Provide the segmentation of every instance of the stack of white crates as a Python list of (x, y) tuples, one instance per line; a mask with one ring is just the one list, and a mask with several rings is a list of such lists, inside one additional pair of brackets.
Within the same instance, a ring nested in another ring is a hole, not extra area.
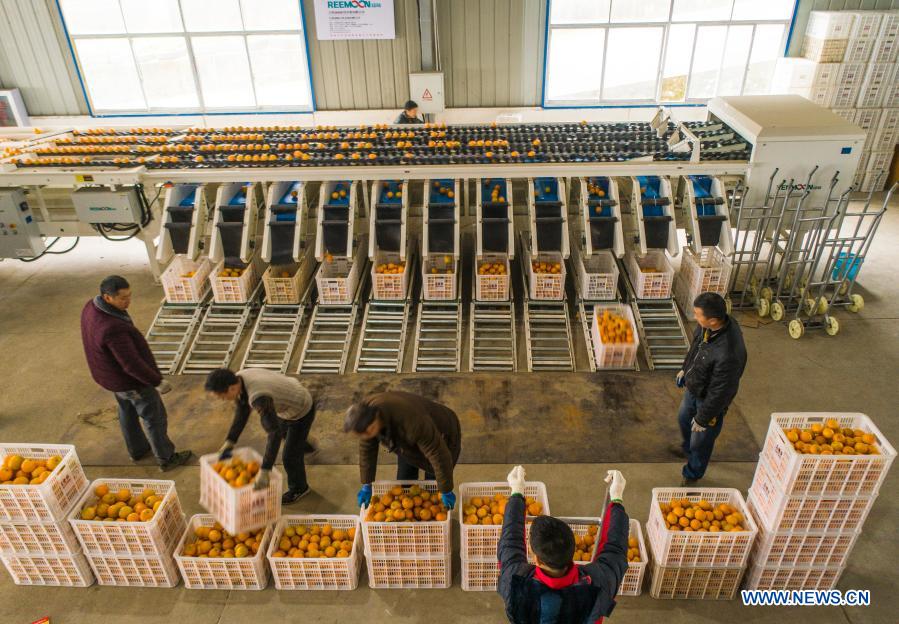
[(684, 247), (682, 257), (680, 269), (675, 278), (673, 287), (675, 299), (688, 320), (695, 320), (693, 302), (698, 295), (705, 292), (713, 292), (725, 298), (727, 297), (732, 264), (725, 254), (716, 247), (703, 247), (698, 255), (691, 247)]
[(77, 540), (67, 520), (68, 515), (89, 486), (73, 445), (2, 444), (0, 448), (0, 465), (6, 469), (8, 457), (17, 457), (16, 463), (54, 458), (62, 458), (41, 484), (10, 484), (0, 486), (0, 558), (16, 584), (85, 587), (93, 584), (94, 578)]
[[(775, 413), (772, 418), (755, 476), (747, 500), (749, 508), (759, 527), (759, 536), (750, 554), (750, 568), (745, 580), (747, 589), (776, 590), (830, 590), (837, 583), (896, 452), (867, 416), (853, 413)], [(864, 435), (867, 442), (861, 442), (863, 451), (873, 446), (878, 452), (843, 454), (845, 437), (860, 438)], [(794, 446), (813, 434), (807, 444), (817, 446), (815, 453), (800, 453)]]
[(797, 93), (826, 108), (864, 129), (868, 135), (853, 181), (855, 188), (864, 192), (881, 190), (899, 138), (899, 10), (886, 11), (811, 11), (801, 50), (802, 58), (786, 58), (779, 61), (772, 86), (772, 93)]

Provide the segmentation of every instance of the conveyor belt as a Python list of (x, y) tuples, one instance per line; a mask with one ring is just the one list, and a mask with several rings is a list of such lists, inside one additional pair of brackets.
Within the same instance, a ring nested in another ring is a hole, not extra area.
[(175, 304), (163, 303), (157, 313), (146, 334), (147, 341), (159, 368), (164, 374), (175, 374), (183, 358), (186, 349), (205, 311), (207, 303), (197, 304)]
[(298, 373), (329, 373), (340, 374), (344, 372), (358, 311), (358, 304), (354, 302), (346, 305), (316, 305), (311, 318), (309, 328), (300, 358)]
[(516, 344), (514, 312), (514, 303), (510, 301), (502, 302), (489, 302), (473, 301), (471, 305), (470, 332), (470, 366), (472, 371), (515, 371), (517, 367)]
[(276, 305), (264, 304), (257, 318), (240, 368), (264, 368), (285, 373), (294, 350), (302, 322), (305, 316), (305, 305)]
[(210, 304), (203, 316), (196, 334), (188, 351), (181, 369), (181, 374), (205, 374), (217, 368), (225, 367), (229, 365), (249, 320), (261, 287), (260, 283), (246, 304)]
[(458, 372), (461, 366), (462, 304), (458, 301), (423, 301), (419, 303), (413, 366), (413, 370), (417, 372), (437, 371)]

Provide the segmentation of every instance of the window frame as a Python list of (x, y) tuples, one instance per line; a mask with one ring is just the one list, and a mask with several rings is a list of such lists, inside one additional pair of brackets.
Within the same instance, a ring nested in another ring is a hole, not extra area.
[[(752, 25), (751, 37), (741, 84), (740, 93), (744, 92), (749, 74), (749, 64), (755, 45), (756, 30), (759, 25), (784, 25), (781, 46), (785, 55), (789, 45), (795, 25), (799, 0), (794, 0), (790, 17), (783, 19), (691, 21), (673, 21), (674, 0), (670, 0), (668, 20), (660, 22), (628, 22), (614, 23), (610, 21), (551, 24), (552, 0), (546, 0), (546, 16), (543, 57), (541, 106), (546, 109), (595, 108), (690, 107), (705, 106), (710, 98), (691, 98), (687, 96), (693, 71), (696, 47), (700, 26), (731, 26)], [(598, 28), (605, 29), (603, 45), (603, 64), (601, 71), (600, 100), (550, 100), (547, 96), (547, 82), (550, 52), (553, 31), (557, 30)], [(609, 35), (609, 30), (636, 27), (659, 27), (663, 29), (662, 42), (656, 75), (654, 99), (632, 100), (608, 100), (601, 98), (606, 89), (605, 80)], [(672, 25), (694, 24), (694, 34), (683, 100), (675, 101), (660, 100), (665, 60), (669, 38), (669, 30)], [(724, 59), (722, 54), (715, 86), (716, 93), (720, 82)]]
[[(307, 113), (315, 112), (315, 95), (309, 48), (307, 23), (302, 0), (296, 0), (299, 8), (300, 23), (297, 29), (265, 30), (199, 31), (188, 31), (181, 0), (176, 0), (182, 24), (181, 32), (117, 33), (74, 35), (69, 32), (60, 0), (55, 0), (58, 13), (90, 116), (98, 118), (109, 117), (153, 117), (252, 114)], [(307, 82), (310, 101), (308, 106), (270, 105), (212, 107), (205, 104), (201, 81), (192, 43), (193, 39), (232, 36), (236, 36), (242, 39), (250, 74), (250, 88), (254, 98), (257, 102), (255, 78), (247, 40), (247, 36), (264, 36), (268, 35), (298, 35), (301, 39), (301, 48), (305, 56), (304, 70)], [(180, 37), (184, 40), (198, 103), (198, 107), (179, 107), (175, 108), (146, 106), (141, 109), (107, 109), (95, 107), (85, 80), (85, 73), (76, 50), (75, 42), (79, 40), (126, 39), (134, 62), (143, 100), (147, 103), (146, 90), (144, 78), (133, 47), (135, 39), (164, 38)], [(243, 11), (242, 3), (238, 0), (237, 4), (242, 17)], [(116, 0), (120, 11), (122, 5)]]

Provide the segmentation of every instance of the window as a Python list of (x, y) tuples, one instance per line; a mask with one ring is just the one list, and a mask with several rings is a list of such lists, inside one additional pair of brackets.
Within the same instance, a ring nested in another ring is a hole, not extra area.
[(100, 114), (153, 114), (195, 112), (307, 111), (313, 109), (303, 24), (298, 0), (58, 0), (93, 113)]
[(585, 106), (609, 104), (700, 103), (719, 95), (764, 94), (769, 89), (777, 58), (782, 57), (796, 0), (554, 0), (550, 0), (545, 77), (544, 106)]

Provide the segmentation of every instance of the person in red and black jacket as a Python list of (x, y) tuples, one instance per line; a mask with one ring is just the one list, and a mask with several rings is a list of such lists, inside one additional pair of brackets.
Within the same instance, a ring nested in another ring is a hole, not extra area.
[(628, 544), (629, 520), (621, 501), (626, 481), (618, 470), (609, 471), (605, 481), (610, 484), (610, 503), (604, 513), (594, 561), (582, 566), (573, 564), (575, 541), (571, 528), (561, 520), (548, 516), (540, 516), (531, 521), (530, 546), (536, 557), (536, 566), (528, 563), (525, 526), (526, 512), (524, 495), (525, 473), (523, 467), (517, 466), (507, 475), (512, 494), (506, 506), (498, 551), (500, 574), (497, 590), (505, 604), (507, 617), (512, 624), (592, 624), (611, 614), (616, 603), (614, 599), (628, 566), (626, 554)]
[(146, 339), (136, 327), (127, 311), (131, 301), (130, 284), (121, 276), (109, 276), (101, 282), (99, 295), (87, 302), (82, 311), (81, 328), (84, 351), (92, 377), (101, 387), (114, 393), (117, 402), (120, 427), (131, 459), (137, 462), (152, 452), (162, 472), (187, 462), (191, 455), (189, 450), (177, 452), (167, 433), (167, 414), (158, 388), (162, 389), (166, 386)]

